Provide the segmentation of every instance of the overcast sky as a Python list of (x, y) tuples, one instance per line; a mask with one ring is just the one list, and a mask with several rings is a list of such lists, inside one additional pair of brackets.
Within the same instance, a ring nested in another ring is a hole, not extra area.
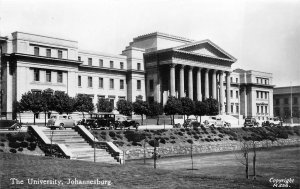
[(196, 40), (209, 39), (239, 60), (233, 65), (233, 69), (237, 68), (257, 70), (273, 73), (273, 85), (282, 86), (296, 85), (300, 85), (300, 0), (202, 0), (83, 0), (0, 0), (0, 32), (3, 37), (15, 31), (20, 31), (65, 38), (79, 41), (79, 48), (89, 50), (118, 54), (125, 48), (134, 37), (144, 34), (158, 31)]

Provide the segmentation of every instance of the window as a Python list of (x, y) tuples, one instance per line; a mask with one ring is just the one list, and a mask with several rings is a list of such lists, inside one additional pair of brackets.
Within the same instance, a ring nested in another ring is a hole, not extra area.
[(261, 106), (261, 113), (264, 113), (263, 108), (263, 106)]
[(141, 70), (141, 63), (137, 63), (137, 70)]
[(151, 80), (149, 82), (150, 91), (153, 91), (154, 89), (154, 82), (155, 81)]
[(103, 59), (99, 59), (99, 67), (103, 67)]
[(35, 56), (39, 56), (39, 47), (34, 47), (34, 54)]
[(284, 104), (290, 104), (288, 102), (288, 98), (284, 98)]
[(275, 104), (278, 105), (279, 105), (280, 102), (279, 99), (275, 99)]
[(40, 78), (39, 69), (34, 69), (34, 81), (40, 81)]
[(63, 52), (60, 50), (58, 50), (58, 58), (62, 59), (63, 57)]
[(234, 78), (230, 77), (230, 83), (233, 83), (233, 79)]
[(266, 115), (268, 112), (268, 108), (269, 107), (265, 106), (265, 111)]
[(280, 116), (280, 108), (275, 108), (274, 114), (276, 115), (274, 116)]
[(91, 66), (92, 66), (92, 58), (88, 58), (88, 65)]
[(259, 106), (257, 106), (257, 113), (259, 113)]
[(231, 106), (231, 113), (233, 113), (233, 110), (234, 106), (232, 104)]
[(236, 78), (236, 83), (238, 83), (238, 78)]
[(230, 95), (231, 99), (233, 96), (233, 92), (234, 91), (230, 90)]
[(261, 93), (261, 99), (263, 99), (264, 92), (263, 91), (259, 92)]
[(259, 91), (256, 91), (257, 97), (258, 99), (259, 97)]
[(110, 68), (113, 68), (114, 66), (114, 62), (112, 61), (110, 61)]
[(141, 80), (137, 80), (137, 90), (141, 90)]
[(63, 73), (60, 71), (58, 71), (57, 74), (57, 82), (59, 83), (63, 83)]
[(296, 104), (298, 104), (298, 98), (297, 97), (293, 97), (293, 102), (294, 106)]
[(238, 115), (239, 111), (239, 105), (236, 105), (236, 112)]
[(81, 61), (81, 56), (78, 56), (78, 61)]
[(124, 89), (124, 80), (120, 80), (120, 89)]
[(110, 79), (110, 89), (114, 89), (114, 79)]
[(236, 93), (236, 98), (238, 98), (239, 94), (237, 90)]
[(51, 57), (51, 49), (46, 49), (46, 55), (47, 57)]
[(103, 78), (99, 78), (99, 88), (103, 88)]
[(124, 69), (124, 63), (122, 62), (120, 62), (120, 69)]
[(259, 78), (256, 78), (257, 82), (258, 84), (259, 82)]
[(268, 97), (268, 92), (265, 92), (265, 99), (269, 98)]
[(50, 70), (46, 70), (46, 82), (51, 82), (51, 71)]
[(93, 87), (92, 82), (92, 77), (88, 77), (88, 87)]
[(81, 76), (78, 76), (78, 86), (81, 87)]

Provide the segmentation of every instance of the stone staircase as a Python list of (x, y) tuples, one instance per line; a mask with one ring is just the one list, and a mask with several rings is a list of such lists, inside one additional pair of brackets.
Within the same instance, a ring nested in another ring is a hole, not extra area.
[[(94, 148), (79, 135), (76, 131), (72, 129), (58, 130), (52, 130), (48, 129), (43, 131), (45, 134), (49, 139), (51, 142), (51, 135), (52, 137), (52, 143), (60, 144), (64, 144), (70, 151), (72, 154), (71, 160), (72, 159), (87, 161), (94, 161), (94, 153), (96, 154), (96, 162), (115, 164), (119, 164), (120, 163), (105, 150), (107, 149), (102, 149), (96, 148), (94, 152)], [(53, 136), (52, 134), (53, 131)]]

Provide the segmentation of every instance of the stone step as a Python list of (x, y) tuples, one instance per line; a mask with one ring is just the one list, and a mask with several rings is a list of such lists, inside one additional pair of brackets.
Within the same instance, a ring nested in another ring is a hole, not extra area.
[[(89, 154), (85, 155), (79, 154), (81, 155), (75, 154), (73, 154), (73, 157), (76, 157), (77, 159), (90, 158), (94, 158), (94, 155), (92, 154), (93, 155)], [(110, 159), (114, 159), (112, 156), (108, 155), (100, 155), (96, 154), (96, 158), (104, 158), (102, 159), (106, 158)]]
[[(112, 157), (108, 158), (96, 157), (96, 162), (99, 161), (97, 162), (102, 161), (100, 162), (108, 161), (106, 162), (117, 161)], [(77, 160), (85, 160), (90, 161), (88, 160), (93, 161), (94, 161), (94, 157), (93, 156), (91, 157), (76, 157)]]
[[(94, 153), (94, 149), (90, 147), (88, 148), (89, 147), (84, 148), (70, 147), (67, 148), (73, 153)], [(96, 153), (107, 153), (107, 154), (109, 153), (102, 149), (96, 149), (96, 151), (95, 149)]]
[(82, 137), (77, 133), (54, 133), (53, 135), (50, 133), (45, 133), (46, 136), (67, 136), (78, 137)]
[(73, 139), (75, 138), (72, 138), (68, 139), (70, 138), (65, 139), (57, 138), (52, 138), (52, 141), (54, 141), (54, 140), (60, 143), (87, 143), (88, 144), (85, 140), (81, 138), (80, 140), (80, 138), (76, 139), (78, 138)]

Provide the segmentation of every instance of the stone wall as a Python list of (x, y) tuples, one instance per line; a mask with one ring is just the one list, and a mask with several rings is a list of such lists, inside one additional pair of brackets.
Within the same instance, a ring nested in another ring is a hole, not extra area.
[[(202, 144), (194, 144), (193, 147), (193, 154), (197, 154), (217, 152), (221, 152), (239, 150), (240, 148), (241, 143), (237, 141), (231, 141), (229, 142), (218, 142), (210, 143), (206, 142)], [(163, 157), (174, 156), (185, 155), (189, 155), (191, 152), (191, 145), (172, 145), (174, 146), (162, 147), (158, 147), (157, 150), (160, 156)], [(145, 151), (143, 147), (134, 147), (134, 148), (123, 150), (125, 154), (125, 158), (126, 160), (133, 159), (140, 159), (144, 158), (144, 150), (145, 152), (146, 158), (151, 158), (153, 154), (154, 148), (152, 147), (147, 147), (146, 146)], [(269, 140), (265, 141), (256, 142), (256, 146), (259, 148), (264, 147), (287, 146), (298, 145), (300, 144), (300, 138), (296, 139), (280, 139), (276, 141), (273, 141), (273, 142)]]

